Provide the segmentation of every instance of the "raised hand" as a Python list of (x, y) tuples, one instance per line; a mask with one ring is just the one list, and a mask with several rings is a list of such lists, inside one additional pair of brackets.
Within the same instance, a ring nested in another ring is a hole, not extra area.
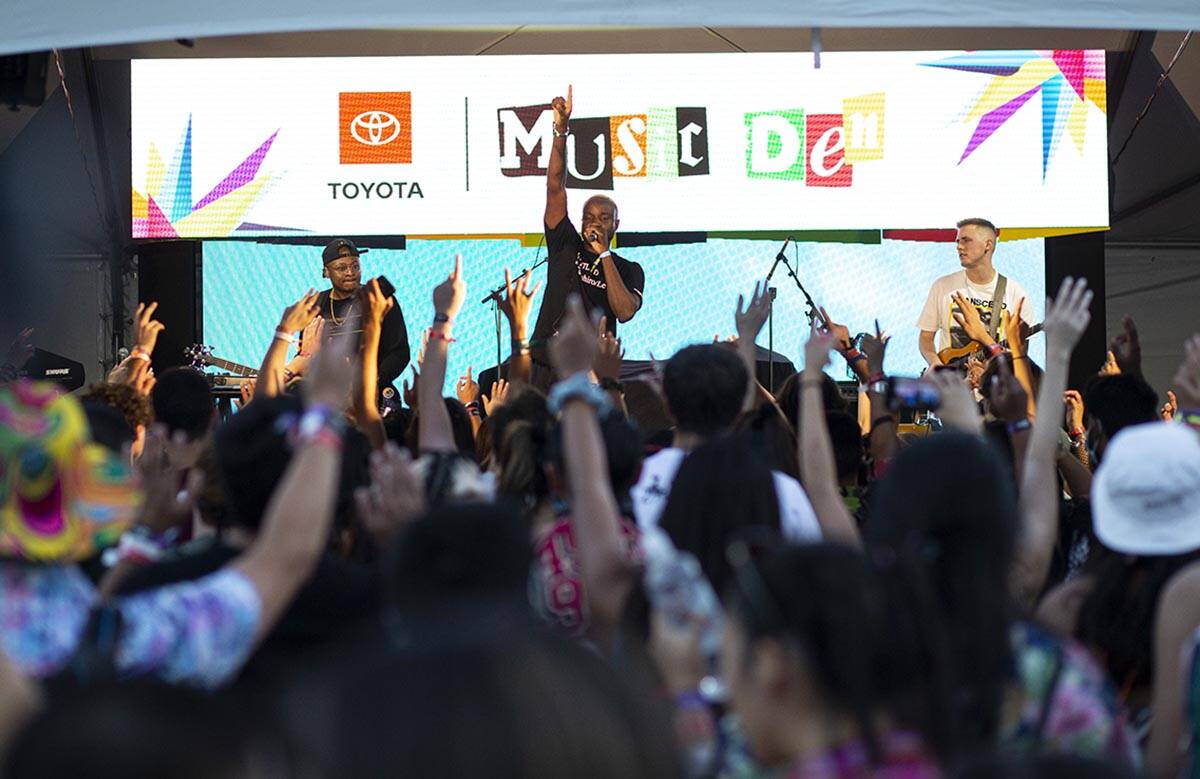
[(429, 330), (424, 330), (422, 333), (420, 346), (413, 361), (414, 371), (414, 387), (415, 385), (415, 375), (419, 372), (419, 368), (424, 364), (428, 346), (429, 338)]
[(412, 366), (412, 372), (413, 376), (411, 384), (407, 378), (402, 381), (402, 398), (406, 406), (411, 409), (416, 409), (418, 406), (418, 399), (417, 388), (419, 384), (420, 374), (420, 361), (416, 361)]
[(747, 306), (743, 295), (739, 294), (735, 314), (735, 323), (738, 340), (743, 343), (753, 344), (757, 338), (769, 315), (771, 310), (772, 303), (767, 282), (763, 281), (755, 284), (754, 292)]
[(1108, 376), (1119, 375), (1121, 371), (1113, 352), (1110, 350), (1106, 352), (1106, 361), (1101, 367), (1098, 372), (1098, 376)]
[(257, 379), (244, 379), (239, 387), (239, 409), (244, 409), (250, 403), (253, 398), (255, 388), (257, 383)]
[(25, 328), (19, 333), (10, 346), (2, 364), (10, 366), (19, 370), (25, 365), (33, 354), (34, 348), (30, 340), (33, 333), (33, 328)]
[(366, 284), (362, 286), (358, 293), (363, 306), (364, 326), (370, 325), (376, 327), (380, 326), (384, 318), (394, 305), (395, 301), (394, 297), (384, 295), (380, 288), (378, 279), (373, 279)]
[(1014, 311), (1010, 313), (1005, 322), (1005, 341), (1014, 359), (1026, 353), (1026, 339), (1024, 335), (1022, 324), (1022, 313), (1026, 298), (1022, 297), (1018, 301)]
[(1167, 390), (1167, 402), (1160, 408), (1160, 415), (1163, 420), (1168, 422), (1173, 421), (1175, 415), (1178, 410), (1178, 400), (1176, 395), (1172, 390)]
[(388, 442), (383, 449), (372, 453), (370, 457), (371, 486), (355, 489), (355, 501), (359, 516), (366, 528), (381, 546), (385, 545), (405, 526), (418, 516), (424, 509), (424, 484), (413, 466), (412, 459), (408, 451), (397, 447), (394, 443)]
[(966, 383), (956, 371), (933, 371), (926, 374), (921, 380), (931, 383), (939, 389), (940, 403), (937, 413), (938, 418), (948, 427), (971, 434), (980, 434), (983, 429), (983, 421), (974, 398)]
[(878, 320), (875, 320), (874, 325), (875, 332), (866, 334), (862, 340), (861, 352), (866, 356), (868, 372), (871, 376), (884, 372), (884, 362), (887, 346), (890, 341), (890, 336), (881, 331)]
[(433, 303), (436, 314), (443, 315), (453, 320), (462, 306), (466, 293), (466, 284), (462, 277), (462, 259), (461, 254), (455, 254), (455, 266), (448, 278), (433, 289)]
[(557, 95), (552, 101), (552, 107), (554, 114), (554, 119), (555, 127), (562, 133), (566, 133), (573, 106), (573, 87), (569, 84), (566, 98)]
[(471, 366), (468, 366), (466, 374), (458, 379), (456, 386), (456, 393), (458, 400), (465, 405), (480, 399), (481, 390), (479, 384), (473, 379)]
[[(971, 340), (988, 345), (994, 342), (990, 335), (987, 326), (983, 323), (978, 310), (958, 291), (952, 293), (952, 298), (958, 310), (953, 312), (953, 317), (955, 321)], [(999, 315), (996, 311), (992, 315)]]
[(152, 353), (156, 344), (159, 334), (165, 329), (165, 325), (152, 318), (158, 306), (158, 302), (152, 302), (148, 305), (139, 303), (135, 313), (134, 322), (135, 329), (134, 338), (136, 348), (140, 348), (148, 355)]
[(1069, 432), (1073, 434), (1076, 432), (1084, 429), (1084, 403), (1081, 394), (1075, 390), (1068, 390), (1064, 392), (1063, 398), (1066, 410), (1066, 422)]
[(1123, 331), (1112, 338), (1110, 342), (1109, 349), (1122, 373), (1141, 375), (1141, 352), (1139, 336), (1132, 316), (1126, 315), (1122, 318)]
[(301, 340), (303, 347), (303, 356), (307, 357), (311, 357), (320, 350), (323, 340), (323, 333), (325, 325), (325, 319), (321, 316), (315, 316), (303, 329)]
[(130, 385), (142, 396), (149, 397), (156, 383), (156, 379), (152, 367), (147, 367), (144, 371), (138, 372), (134, 372), (129, 375), (131, 378)]
[(1200, 334), (1192, 336), (1184, 345), (1185, 355), (1173, 379), (1179, 407), (1190, 412), (1200, 410)]
[(1094, 294), (1087, 288), (1086, 278), (1073, 279), (1067, 276), (1063, 281), (1058, 294), (1054, 300), (1048, 300), (1043, 327), (1047, 344), (1047, 360), (1069, 360), (1071, 354), (1090, 321), (1089, 307)]
[(998, 370), (992, 377), (988, 392), (988, 400), (993, 412), (998, 418), (1007, 422), (1014, 422), (1028, 417), (1028, 394), (1013, 374), (1011, 363), (1007, 355), (996, 356)]
[(351, 362), (353, 351), (353, 338), (337, 338), (320, 351), (313, 359), (308, 372), (309, 379), (305, 384), (305, 394), (308, 404), (327, 406), (336, 409), (348, 407), (352, 382), (359, 372)]
[(605, 325), (605, 318), (601, 318), (597, 340), (597, 352), (593, 367), (593, 371), (598, 378), (618, 379), (624, 353), (621, 340), (609, 333)]
[(549, 349), (552, 363), (559, 377), (564, 379), (577, 373), (588, 371), (592, 368), (598, 348), (596, 333), (598, 328), (600, 316), (595, 313), (590, 320), (585, 312), (582, 301), (577, 294), (571, 294), (568, 299), (564, 316), (558, 332), (551, 341)]
[(511, 384), (502, 378), (498, 378), (493, 385), (491, 395), (484, 395), (480, 398), (484, 408), (485, 414), (490, 415), (507, 401), (508, 396)]
[(838, 336), (834, 333), (813, 327), (810, 332), (810, 336), (805, 345), (805, 357), (804, 374), (818, 375), (830, 362), (830, 352), (838, 342)]
[(293, 333), (305, 329), (319, 313), (318, 294), (310, 287), (307, 292), (295, 303), (285, 309), (280, 321), (278, 329), (284, 332)]
[(841, 353), (849, 351), (852, 347), (852, 343), (848, 327), (844, 325), (834, 322), (824, 307), (820, 307), (820, 311), (823, 331), (835, 337), (834, 348)]
[(522, 275), (514, 282), (511, 277), (511, 270), (504, 268), (506, 296), (499, 302), (500, 310), (504, 313), (509, 323), (513, 338), (523, 337), (527, 329), (529, 317), (533, 306), (533, 299), (542, 285), (540, 281), (530, 288), (531, 276), (528, 271)]

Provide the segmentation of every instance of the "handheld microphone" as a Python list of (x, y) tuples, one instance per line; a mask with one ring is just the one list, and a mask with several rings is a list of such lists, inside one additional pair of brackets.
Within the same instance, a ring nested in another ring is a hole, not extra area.
[[(594, 229), (587, 232), (584, 237), (590, 243), (595, 243), (599, 242), (600, 238), (599, 234), (597, 234)], [(604, 256), (604, 251), (595, 258), (591, 264), (591, 270), (595, 270)]]

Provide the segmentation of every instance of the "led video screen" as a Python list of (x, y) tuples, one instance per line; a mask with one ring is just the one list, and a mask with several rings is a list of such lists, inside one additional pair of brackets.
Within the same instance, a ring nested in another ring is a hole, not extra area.
[[(883, 239), (875, 244), (795, 243), (787, 250), (808, 293), (854, 333), (872, 330), (875, 320), (892, 335), (887, 368), (896, 375), (916, 375), (926, 366), (919, 352), (917, 322), (934, 280), (960, 269), (954, 243)], [(697, 244), (625, 248), (619, 252), (645, 270), (645, 303), (633, 320), (618, 329), (630, 360), (665, 359), (683, 345), (734, 335), (734, 309), (738, 294), (748, 294), (769, 270), (780, 243), (764, 241), (713, 239)], [(203, 245), (203, 326), (205, 339), (219, 357), (257, 368), (283, 311), (310, 287), (323, 289), (321, 247), (210, 240)], [(363, 279), (385, 274), (394, 284), (412, 345), (432, 320), (431, 289), (449, 273), (455, 252), (462, 252), (469, 295), (457, 322), (448, 373), (452, 380), (471, 366), (476, 374), (497, 362), (493, 309), (478, 302), (502, 281), (505, 266), (517, 272), (534, 264), (545, 252), (513, 240), (409, 240), (404, 250), (373, 249), (361, 257)], [(1024, 318), (1040, 323), (1045, 299), (1043, 239), (1000, 241), (994, 258), (997, 269), (1027, 290)], [(774, 350), (801, 367), (808, 326), (803, 296), (782, 269), (775, 274)], [(1030, 341), (1030, 356), (1041, 365), (1045, 343), (1036, 335)], [(837, 358), (830, 372), (836, 379), (847, 379), (843, 363)], [(506, 325), (501, 333), (502, 355), (508, 356), (509, 335)], [(547, 269), (543, 266), (532, 275), (544, 290)], [(765, 327), (757, 343), (766, 348), (769, 335)], [(540, 304), (541, 290), (534, 304), (534, 318)]]

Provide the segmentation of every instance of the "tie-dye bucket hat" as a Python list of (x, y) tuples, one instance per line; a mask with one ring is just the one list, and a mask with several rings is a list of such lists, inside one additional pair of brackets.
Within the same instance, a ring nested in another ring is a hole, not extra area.
[(115, 543), (131, 524), (143, 498), (126, 460), (91, 441), (85, 413), (76, 398), (61, 394), (52, 384), (21, 381), (0, 388), (0, 556), (40, 563), (64, 563), (82, 560)]

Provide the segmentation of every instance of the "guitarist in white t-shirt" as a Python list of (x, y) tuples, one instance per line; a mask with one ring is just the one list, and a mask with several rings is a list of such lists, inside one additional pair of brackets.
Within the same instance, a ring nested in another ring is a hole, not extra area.
[[(1008, 316), (1018, 309), (1017, 303), (1028, 295), (1021, 284), (998, 273), (993, 265), (993, 255), (998, 238), (998, 230), (990, 221), (979, 218), (969, 218), (957, 223), (956, 246), (962, 269), (937, 279), (931, 287), (917, 325), (920, 329), (919, 348), (929, 366), (941, 365), (953, 360), (964, 359), (975, 350), (996, 351)], [(1028, 325), (1029, 307), (1022, 307), (1020, 316)], [(995, 308), (999, 308), (1000, 318), (995, 318)]]

